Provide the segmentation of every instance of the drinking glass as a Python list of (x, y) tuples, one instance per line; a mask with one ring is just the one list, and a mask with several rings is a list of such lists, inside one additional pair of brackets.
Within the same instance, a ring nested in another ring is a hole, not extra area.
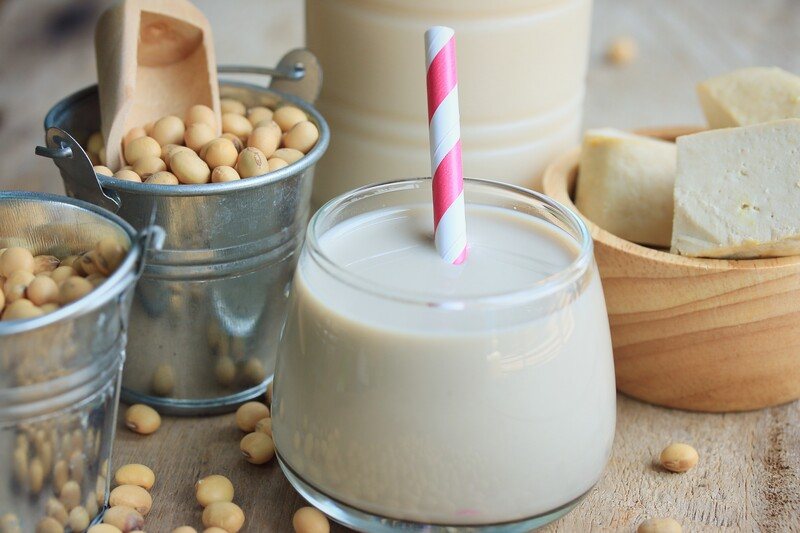
[[(469, 289), (462, 294), (420, 290), (417, 284), (395, 279), (383, 283), (357, 273), (327, 246), (326, 234), (380, 210), (395, 210), (400, 217), (412, 207), (430, 204), (431, 179), (413, 179), (363, 187), (330, 201), (312, 217), (294, 278), (289, 316), (280, 343), (273, 394), (273, 431), (279, 463), (294, 487), (308, 500), (341, 523), (362, 531), (529, 531), (567, 514), (597, 483), (610, 456), (615, 426), (615, 384), (608, 320), (590, 234), (578, 216), (546, 196), (514, 186), (483, 180), (465, 179), (468, 237), (471, 208), (479, 208), (531, 222), (531, 235), (509, 252), (512, 261), (537, 263), (549, 259), (525, 250), (540, 239), (554, 239), (572, 251), (564, 265), (531, 285), (497, 293)], [(341, 235), (360, 251), (366, 238), (357, 224)]]

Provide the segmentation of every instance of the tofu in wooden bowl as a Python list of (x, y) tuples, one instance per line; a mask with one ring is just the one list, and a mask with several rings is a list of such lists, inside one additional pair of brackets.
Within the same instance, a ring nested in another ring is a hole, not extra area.
[[(672, 202), (664, 199), (668, 170), (646, 168), (636, 156), (640, 145), (626, 141), (621, 149), (615, 139), (625, 134), (599, 134), (593, 146), (588, 136), (583, 145), (586, 150), (600, 149), (598, 157), (605, 157), (609, 149), (622, 151), (616, 166), (603, 163), (614, 174), (600, 185), (591, 186), (591, 180), (579, 184), (580, 147), (560, 157), (546, 170), (543, 182), (544, 192), (581, 214), (594, 236), (596, 258), (602, 279), (611, 327), (618, 390), (628, 395), (660, 405), (691, 410), (721, 412), (757, 409), (800, 399), (800, 254), (800, 244), (794, 239), (800, 232), (800, 207), (800, 145), (783, 144), (795, 134), (782, 129), (800, 130), (795, 120), (763, 124), (764, 131), (747, 128), (716, 130), (717, 136), (692, 135), (687, 144), (682, 139)], [(639, 133), (667, 141), (698, 132), (700, 128), (670, 128)], [(667, 165), (675, 144), (657, 143), (655, 164)], [(733, 257), (781, 255), (777, 257), (729, 259), (690, 256), (715, 255)], [(589, 188), (580, 193), (589, 201), (573, 203), (577, 186)], [(648, 172), (646, 181), (636, 179), (636, 172)], [(703, 150), (710, 150), (704, 162)]]

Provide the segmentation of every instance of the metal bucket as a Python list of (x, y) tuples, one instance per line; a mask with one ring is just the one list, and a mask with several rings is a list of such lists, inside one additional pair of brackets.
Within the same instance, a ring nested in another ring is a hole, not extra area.
[(53, 312), (33, 319), (0, 322), (0, 531), (33, 531), (50, 510), (51, 515), (58, 506), (48, 500), (61, 498), (69, 507), (77, 503), (85, 508), (90, 517), (98, 517), (108, 499), (108, 465), (114, 433), (128, 320), (133, 289), (142, 267), (142, 259), (150, 237), (159, 233), (156, 228), (138, 233), (122, 219), (91, 204), (58, 196), (17, 192), (1, 192), (0, 197), (0, 247), (23, 246), (34, 249), (36, 254), (49, 254), (62, 257), (87, 251), (100, 239), (110, 237), (125, 245), (129, 251), (122, 264), (106, 281), (87, 296)]
[[(123, 401), (148, 403), (163, 412), (175, 414), (207, 414), (232, 410), (239, 404), (263, 394), (272, 377), (279, 334), (285, 319), (289, 287), (308, 217), (314, 165), (327, 148), (330, 135), (326, 122), (310, 103), (320, 93), (321, 73), (313, 55), (303, 50), (290, 51), (275, 69), (220, 67), (220, 71), (265, 74), (273, 76), (270, 88), (236, 82), (220, 82), (220, 96), (239, 99), (248, 106), (265, 105), (273, 108), (284, 102), (299, 106), (320, 129), (319, 142), (304, 158), (276, 172), (228, 183), (197, 185), (165, 186), (127, 182), (95, 175), (87, 156), (73, 138), (84, 139), (100, 125), (97, 89), (91, 86), (55, 104), (45, 119), (48, 149), (39, 151), (53, 158), (61, 171), (67, 193), (113, 210), (138, 229), (144, 226), (154, 205), (157, 223), (168, 233), (163, 250), (150, 255), (134, 297), (127, 361), (123, 377)], [(68, 150), (74, 157), (62, 157)]]

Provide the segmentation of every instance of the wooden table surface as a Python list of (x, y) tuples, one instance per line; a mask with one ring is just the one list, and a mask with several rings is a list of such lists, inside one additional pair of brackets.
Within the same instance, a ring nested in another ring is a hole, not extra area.
[[(549, 527), (546, 531), (633, 531), (640, 521), (650, 516), (673, 516), (683, 523), (686, 531), (800, 531), (800, 403), (755, 412), (723, 415), (699, 414), (662, 409), (619, 396), (617, 433), (612, 461), (596, 490), (571, 514)], [(789, 0), (596, 0), (592, 57), (586, 105), (586, 126), (634, 127), (703, 122), (692, 88), (697, 80), (741, 65), (776, 65), (800, 73), (800, 54), (796, 54), (797, 30), (800, 25), (800, 2)], [(33, 146), (42, 140), (41, 119), (58, 98), (95, 81), (91, 30), (104, 1), (91, 0), (75, 3), (66, 0), (26, 1), (0, 0), (0, 188), (63, 192), (53, 164), (33, 155)], [(205, 418), (167, 418), (157, 434), (145, 438), (120, 428), (114, 451), (115, 464), (137, 461), (150, 465), (157, 474), (154, 509), (147, 519), (147, 531), (164, 533), (183, 523), (200, 527), (200, 511), (193, 498), (193, 481), (214, 472), (229, 475), (237, 489), (236, 500), (247, 514), (246, 532), (290, 531), (291, 514), (304, 503), (286, 482), (275, 463), (262, 468), (246, 464), (237, 451), (240, 435), (230, 415)], [(271, 65), (288, 49), (303, 43), (302, 4), (299, 0), (237, 0), (233, 2), (197, 1), (215, 27), (219, 61)], [(698, 467), (684, 476), (663, 472), (653, 464), (662, 447), (674, 439), (692, 443), (702, 456)], [(602, 61), (608, 40), (622, 34), (634, 36), (640, 45), (640, 59), (626, 68), (613, 68)]]

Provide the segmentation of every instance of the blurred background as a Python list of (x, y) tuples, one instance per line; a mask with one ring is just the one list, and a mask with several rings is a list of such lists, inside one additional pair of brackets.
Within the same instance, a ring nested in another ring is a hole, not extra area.
[[(674, 124), (701, 124), (702, 118), (693, 89), (698, 80), (738, 67), (751, 65), (776, 66), (800, 73), (800, 55), (796, 51), (797, 31), (800, 26), (800, 0), (595, 0), (592, 42), (584, 125), (630, 128)], [(55, 166), (48, 160), (36, 157), (32, 149), (43, 140), (42, 120), (47, 110), (61, 98), (96, 81), (93, 41), (95, 19), (110, 2), (102, 0), (0, 0), (0, 188), (63, 192)], [(218, 63), (274, 65), (285, 51), (304, 44), (303, 0), (194, 0), (213, 25)], [(621, 39), (622, 57), (616, 64), (608, 58), (610, 47)]]

